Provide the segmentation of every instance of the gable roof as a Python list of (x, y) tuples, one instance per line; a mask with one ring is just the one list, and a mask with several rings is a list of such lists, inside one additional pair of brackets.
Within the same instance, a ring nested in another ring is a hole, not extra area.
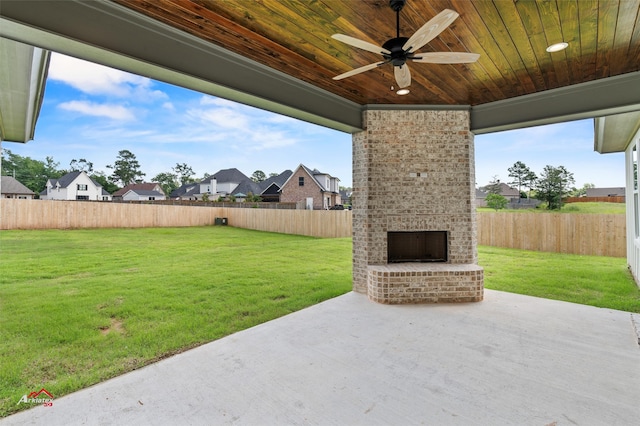
[(130, 189), (124, 193), (123, 196), (130, 192), (132, 192), (140, 196), (164, 196), (164, 193), (159, 192), (154, 190), (138, 189)]
[[(162, 186), (157, 183), (134, 183), (128, 185), (112, 194), (116, 197), (122, 196), (130, 190), (141, 190), (152, 191), (156, 190), (156, 185), (159, 189)], [(164, 193), (161, 189), (162, 195), (164, 195)]]
[(172, 191), (169, 196), (172, 198), (195, 195), (200, 193), (200, 183), (196, 182), (190, 182), (192, 183), (187, 183)]
[(293, 173), (292, 171), (287, 169), (278, 175), (270, 177), (261, 182), (257, 183), (260, 187), (261, 193), (263, 193), (267, 190), (273, 185), (276, 185), (278, 189), (281, 189), (285, 182), (290, 178)]
[(55, 179), (52, 178), (47, 181), (51, 182), (52, 187), (53, 186), (59, 186), (62, 188), (66, 188), (81, 174), (85, 172), (77, 171), (73, 171), (59, 178)]
[(0, 190), (2, 194), (16, 194), (35, 195), (35, 193), (16, 179), (11, 176), (1, 176), (0, 185)]
[(246, 180), (250, 180), (250, 178), (236, 168), (232, 168), (228, 169), (224, 169), (220, 170), (214, 174), (202, 180), (200, 183), (206, 184), (214, 177), (218, 183), (228, 183), (226, 182), (238, 183), (242, 182)]
[[(285, 186), (296, 172), (301, 168), (307, 174), (311, 177), (312, 181), (323, 191), (330, 192), (328, 189), (324, 188), (324, 186), (317, 180), (316, 175), (326, 175), (331, 178), (335, 178), (330, 175), (331, 174), (321, 172), (316, 169), (312, 170), (301, 163), (296, 169), (289, 177), (282, 186)], [(336, 179), (340, 180), (337, 177)]]
[[(62, 188), (66, 188), (70, 185), (82, 174), (83, 174), (89, 178), (96, 188), (102, 188), (102, 185), (93, 179), (89, 177), (87, 173), (83, 171), (73, 171), (59, 178), (51, 178), (47, 180), (47, 183), (50, 184), (54, 187), (58, 185)], [(46, 187), (45, 190), (40, 194), (46, 194)]]
[(601, 188), (588, 188), (586, 191), (586, 197), (598, 197), (621, 196), (625, 196), (625, 187), (603, 187)]
[[(505, 197), (519, 197), (520, 195), (517, 188), (512, 187), (503, 182), (499, 182), (500, 189), (499, 194)], [(480, 188), (479, 189), (484, 192), (484, 199), (488, 192), (487, 188), (491, 185), (487, 185)], [(482, 197), (481, 196), (476, 189), (476, 198)]]
[(241, 193), (245, 197), (250, 191), (252, 194), (259, 195), (261, 190), (259, 185), (249, 179), (248, 179), (239, 183), (239, 184), (233, 191), (233, 195), (240, 196)]

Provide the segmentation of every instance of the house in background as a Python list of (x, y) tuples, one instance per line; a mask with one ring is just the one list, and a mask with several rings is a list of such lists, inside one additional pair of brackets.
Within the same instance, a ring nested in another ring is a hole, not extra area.
[[(517, 202), (520, 198), (520, 194), (517, 189), (510, 186), (502, 182), (499, 182), (499, 194), (503, 196), (508, 199), (510, 203)], [(486, 198), (489, 193), (489, 185), (475, 189), (475, 193), (476, 203), (476, 207), (486, 207)]]
[(46, 200), (64, 200), (93, 201), (110, 201), (112, 197), (101, 185), (89, 177), (85, 171), (73, 171), (57, 179), (47, 179), (46, 188), (40, 194), (40, 198)]
[(201, 199), (200, 188), (200, 182), (191, 182), (182, 185), (174, 190), (169, 194), (169, 198), (175, 200), (196, 200)]
[[(162, 200), (166, 199), (163, 189), (159, 183), (146, 183), (135, 183), (127, 185), (123, 188), (113, 193), (113, 201), (134, 201), (149, 200), (149, 197), (155, 197), (156, 200)], [(134, 191), (127, 195), (125, 199), (125, 194), (129, 193), (130, 191)]]
[(159, 201), (166, 199), (165, 193), (154, 190), (136, 189), (130, 189), (122, 195), (122, 201)]
[(340, 190), (341, 204), (351, 206), (351, 199), (353, 192), (352, 190)]
[(314, 210), (329, 209), (336, 205), (341, 205), (341, 199), (339, 191), (339, 179), (328, 174), (321, 172), (316, 169), (312, 170), (301, 164), (297, 168), (282, 186), (280, 200), (282, 202), (288, 202), (303, 203), (306, 209)]
[(626, 191), (625, 187), (608, 187), (606, 188), (590, 188), (586, 189), (586, 197), (624, 197)]
[(285, 183), (293, 173), (291, 170), (285, 170), (285, 171), (276, 176), (269, 177), (263, 181), (258, 183), (260, 190), (259, 194), (263, 202), (281, 202), (281, 189)]
[(232, 197), (237, 201), (243, 201), (250, 193), (261, 197), (263, 201), (279, 201), (280, 195), (279, 191), (284, 183), (292, 173), (289, 169), (277, 176), (269, 178), (262, 182), (256, 183), (243, 173), (236, 168), (223, 169), (199, 182), (189, 183), (185, 184), (170, 193), (170, 199), (183, 200), (202, 200), (205, 195), (209, 197), (210, 200), (214, 201), (221, 197), (224, 198)]
[(0, 185), (0, 196), (3, 198), (30, 199), (34, 199), (36, 193), (32, 191), (16, 179), (10, 176), (1, 176)]

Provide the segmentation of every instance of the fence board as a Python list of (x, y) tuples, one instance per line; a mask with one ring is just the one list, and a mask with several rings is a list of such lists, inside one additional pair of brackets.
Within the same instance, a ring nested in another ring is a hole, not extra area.
[(492, 246), (539, 251), (575, 254), (620, 257), (626, 257), (626, 222), (625, 215), (619, 214), (572, 214), (550, 213), (495, 213), (484, 212), (477, 214), (478, 228), (478, 244)]
[[(0, 229), (45, 229), (147, 227), (169, 227), (213, 225), (217, 217), (227, 217), (229, 226), (265, 231), (330, 238), (352, 236), (352, 213), (348, 211), (279, 210), (255, 208), (201, 207), (166, 205), (63, 201), (0, 199)], [(620, 257), (626, 257), (626, 226), (625, 215), (481, 212), (477, 214), (478, 244), (492, 246), (540, 251)]]
[(266, 231), (321, 237), (348, 237), (352, 236), (351, 211), (322, 211), (224, 207), (200, 207), (172, 205), (39, 200), (0, 199), (0, 229), (48, 229), (168, 227), (197, 226), (213, 225), (217, 217), (226, 217), (230, 226)]

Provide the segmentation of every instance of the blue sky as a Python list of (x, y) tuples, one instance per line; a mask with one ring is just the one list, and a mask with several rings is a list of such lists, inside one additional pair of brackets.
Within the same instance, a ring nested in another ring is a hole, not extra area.
[[(34, 140), (26, 144), (4, 143), (3, 147), (17, 154), (41, 160), (48, 156), (60, 163), (60, 168), (68, 168), (71, 160), (83, 158), (94, 163), (94, 170), (109, 173), (106, 165), (113, 164), (119, 151), (125, 149), (135, 153), (147, 181), (160, 172), (170, 172), (175, 163), (186, 163), (194, 169), (197, 177), (223, 169), (235, 167), (249, 176), (257, 169), (268, 174), (295, 168), (301, 163), (340, 178), (342, 186), (351, 186), (351, 135), (123, 72), (53, 53), (45, 95)], [(509, 181), (507, 169), (517, 161), (522, 161), (539, 175), (545, 165), (564, 166), (574, 174), (577, 188), (589, 182), (599, 186), (624, 186), (624, 154), (599, 155), (593, 151), (593, 119), (568, 123), (476, 136), (476, 182), (482, 187), (495, 176), (504, 181)]]

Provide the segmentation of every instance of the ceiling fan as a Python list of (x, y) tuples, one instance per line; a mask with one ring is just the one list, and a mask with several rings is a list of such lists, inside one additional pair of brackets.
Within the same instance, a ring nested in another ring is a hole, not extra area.
[(418, 29), (410, 38), (400, 37), (400, 12), (405, 5), (406, 0), (390, 0), (390, 8), (396, 12), (396, 24), (397, 28), (396, 37), (388, 40), (380, 47), (366, 41), (342, 34), (333, 34), (332, 38), (361, 49), (375, 53), (381, 54), (384, 60), (357, 68), (334, 77), (333, 80), (340, 80), (378, 67), (390, 63), (394, 66), (394, 75), (397, 83), (400, 88), (408, 87), (411, 83), (411, 75), (407, 64), (408, 60), (419, 63), (451, 64), (464, 63), (473, 63), (479, 58), (480, 54), (463, 52), (438, 52), (416, 53), (416, 51), (438, 36), (444, 30), (460, 15), (456, 11), (445, 9)]

